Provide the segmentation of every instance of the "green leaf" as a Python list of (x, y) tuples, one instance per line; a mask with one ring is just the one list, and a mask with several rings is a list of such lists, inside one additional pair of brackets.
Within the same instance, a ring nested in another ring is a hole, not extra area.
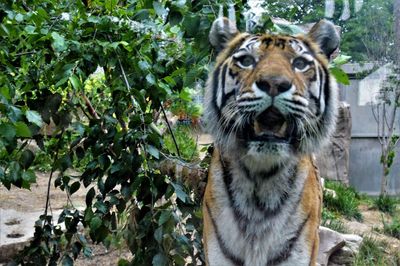
[(176, 34), (180, 32), (180, 28), (177, 24), (176, 26), (174, 26), (170, 28), (170, 32)]
[(73, 260), (69, 255), (65, 255), (64, 260), (63, 258), (62, 265), (65, 266), (73, 266)]
[(85, 151), (83, 147), (80, 146), (76, 148), (75, 153), (78, 159), (78, 160), (82, 160), (85, 156)]
[(20, 180), (21, 176), (21, 168), (18, 162), (14, 161), (12, 161), (9, 165), (9, 177), (10, 181), (12, 181), (15, 185)]
[(2, 22), (0, 25), (0, 29), (2, 30), (2, 35), (5, 36), (3, 35), (9, 36), (10, 34), (9, 30), (6, 25), (5, 26)]
[(105, 6), (107, 10), (107, 11), (112, 12), (118, 2), (118, 0), (106, 0), (105, 2)]
[(0, 136), (10, 141), (14, 138), (16, 134), (16, 130), (14, 125), (7, 123), (3, 124), (0, 124)]
[(109, 47), (114, 48), (112, 49), (116, 49), (120, 43), (118, 42), (114, 42), (110, 44)]
[(200, 24), (200, 17), (197, 15), (191, 14), (193, 15), (187, 15), (184, 17), (183, 24), (184, 29), (188, 37), (192, 37), (197, 36), (195, 35), (199, 33), (198, 32)]
[(69, 77), (69, 81), (70, 81), (72, 85), (75, 90), (80, 90), (82, 88), (82, 84), (79, 78), (74, 74)]
[(156, 13), (159, 17), (164, 18), (168, 13), (168, 12), (163, 6), (160, 2), (154, 1), (153, 2), (153, 7)]
[(80, 186), (80, 182), (78, 181), (74, 182), (70, 187), (70, 191), (69, 191), (71, 195), (75, 193), (75, 192), (79, 190)]
[(65, 38), (58, 33), (53, 31), (51, 35), (53, 39), (53, 44), (52, 42), (53, 47), (56, 52), (62, 52), (66, 50), (67, 48), (66, 41), (65, 43)]
[(175, 0), (177, 1), (172, 1), (172, 5), (177, 8), (179, 9), (183, 9), (184, 8), (186, 4), (186, 0)]
[(121, 258), (123, 259), (119, 259), (117, 266), (127, 266), (131, 265), (129, 261), (125, 259)]
[(304, 31), (299, 27), (295, 25), (278, 24), (274, 24), (274, 30), (279, 33), (292, 35), (296, 35), (304, 33)]
[(91, 219), (90, 224), (90, 228), (92, 231), (96, 231), (102, 224), (102, 219), (100, 217), (96, 216), (95, 216)]
[(179, 95), (179, 98), (183, 100), (188, 102), (192, 101), (192, 97), (190, 92), (189, 90), (185, 88), (185, 89), (182, 90)]
[(23, 180), (29, 183), (34, 183), (36, 180), (36, 175), (34, 171), (32, 170), (27, 170), (29, 171), (24, 171), (22, 174), (22, 176)]
[(176, 86), (176, 82), (172, 77), (168, 76), (166, 77), (164, 77), (164, 79), (168, 84), (169, 85), (173, 87)]
[(154, 257), (152, 261), (152, 265), (155, 266), (166, 266), (168, 265), (168, 261), (165, 255), (161, 253), (159, 253), (155, 256)]
[(154, 232), (154, 239), (160, 244), (161, 244), (163, 237), (163, 229), (162, 227), (158, 227)]
[(120, 163), (115, 163), (111, 166), (110, 173), (113, 174), (123, 169), (124, 167), (124, 165), (123, 164), (119, 162)]
[(58, 166), (61, 171), (64, 171), (72, 166), (72, 162), (70, 156), (67, 154), (63, 155), (58, 161)]
[(119, 179), (115, 176), (112, 175), (108, 176), (104, 184), (104, 191), (107, 192), (111, 191), (117, 184), (118, 180)]
[(171, 212), (169, 211), (163, 211), (160, 216), (159, 221), (158, 219), (158, 224), (161, 226), (162, 225), (169, 220), (172, 216)]
[(348, 62), (351, 58), (351, 56), (348, 56), (346, 55), (341, 54), (335, 58), (332, 62), (334, 66), (338, 67)]
[(93, 187), (87, 192), (86, 197), (86, 201), (85, 199), (86, 204), (88, 207), (92, 205), (92, 202), (95, 195), (95, 190)]
[(18, 22), (22, 22), (24, 18), (22, 14), (18, 13), (15, 17), (15, 20)]
[(183, 190), (182, 186), (176, 183), (171, 183), (174, 188), (175, 192), (176, 195), (178, 199), (179, 199), (183, 202), (188, 202), (189, 197), (185, 191)]
[(336, 78), (337, 82), (341, 83), (345, 85), (349, 85), (350, 83), (348, 75), (340, 68), (338, 67), (331, 67), (330, 70), (333, 76)]
[(79, 241), (76, 241), (72, 246), (72, 250), (74, 259), (76, 259), (78, 256), (83, 246)]
[(23, 171), (21, 176), (23, 181), (22, 182), (22, 188), (26, 189), (30, 189), (30, 184), (35, 182), (36, 180), (36, 176), (34, 172), (32, 171)]
[(159, 150), (153, 146), (152, 145), (148, 145), (147, 148), (148, 153), (152, 155), (154, 158), (159, 159)]
[(88, 258), (92, 257), (92, 251), (90, 247), (85, 246), (83, 249), (83, 253), (86, 258)]
[(97, 201), (94, 205), (95, 209), (96, 207), (98, 211), (104, 214), (106, 214), (108, 211), (108, 209), (105, 203), (100, 201)]
[(35, 32), (36, 27), (31, 25), (29, 25), (25, 27), (24, 30), (29, 34), (34, 34)]
[(5, 87), (1, 87), (0, 90), (0, 95), (2, 95), (5, 99), (10, 100), (11, 100), (11, 97), (9, 88)]
[(151, 85), (155, 85), (156, 81), (154, 75), (150, 73), (146, 76), (146, 81)]
[(142, 60), (138, 62), (138, 64), (139, 68), (143, 71), (148, 71), (146, 70), (150, 69), (151, 66), (150, 65), (147, 61)]
[(60, 79), (54, 86), (57, 88), (66, 83), (69, 79), (69, 77), (64, 77)]
[(27, 149), (23, 151), (20, 158), (20, 162), (21, 166), (25, 169), (28, 169), (34, 161), (35, 157), (34, 153), (31, 150)]
[(29, 128), (25, 123), (21, 122), (16, 122), (15, 124), (16, 136), (21, 137), (29, 138), (32, 137), (32, 134)]
[(137, 21), (147, 20), (148, 19), (150, 14), (148, 9), (140, 9), (132, 18), (132, 20)]
[(38, 126), (38, 127), (42, 127), (43, 123), (43, 121), (41, 115), (36, 111), (31, 110), (27, 110), (25, 113), (25, 115), (27, 119), (29, 122), (34, 124)]
[(173, 260), (175, 264), (175, 265), (180, 266), (178, 265), (182, 265), (182, 266), (187, 264), (187, 263), (184, 257), (183, 257), (178, 254), (174, 254), (173, 256)]
[(12, 122), (16, 122), (21, 119), (21, 118), (23, 114), (21, 110), (15, 106), (10, 106), (9, 118)]

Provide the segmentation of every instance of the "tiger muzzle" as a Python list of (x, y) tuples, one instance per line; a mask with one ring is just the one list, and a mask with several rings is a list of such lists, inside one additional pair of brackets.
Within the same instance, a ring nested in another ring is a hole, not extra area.
[(258, 115), (254, 117), (244, 129), (242, 134), (238, 137), (246, 141), (258, 141), (267, 142), (286, 143), (291, 144), (296, 139), (295, 134), (296, 130), (295, 123), (293, 120), (286, 117), (275, 107), (270, 107)]

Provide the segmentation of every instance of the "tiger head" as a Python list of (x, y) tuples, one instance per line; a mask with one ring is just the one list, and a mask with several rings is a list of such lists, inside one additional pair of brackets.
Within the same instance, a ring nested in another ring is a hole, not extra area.
[(219, 18), (213, 24), (210, 33), (210, 42), (219, 53), (214, 69), (209, 78), (206, 92), (204, 116), (206, 127), (213, 136), (218, 147), (226, 152), (237, 154), (239, 158), (256, 163), (258, 165), (285, 163), (291, 157), (314, 152), (328, 139), (334, 128), (337, 109), (337, 84), (328, 69), (328, 60), (339, 44), (339, 36), (333, 24), (325, 20), (315, 24), (308, 34), (299, 36), (240, 33), (232, 22), (225, 18)]

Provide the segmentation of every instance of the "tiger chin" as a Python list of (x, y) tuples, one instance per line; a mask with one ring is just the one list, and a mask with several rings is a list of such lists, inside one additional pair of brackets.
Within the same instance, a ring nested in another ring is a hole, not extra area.
[(314, 164), (313, 153), (320, 150), (334, 130), (337, 111), (337, 84), (328, 69), (328, 60), (339, 44), (339, 37), (332, 23), (323, 20), (313, 26), (308, 34), (299, 36), (240, 33), (232, 22), (225, 18), (219, 18), (213, 23), (209, 38), (218, 53), (214, 69), (210, 74), (206, 91), (204, 120), (207, 129), (214, 138), (215, 145), (209, 170), (208, 180), (203, 203), (204, 229), (203, 238), (205, 249), (206, 264), (212, 266), (244, 265), (248, 266), (285, 265), (315, 265), (319, 246), (318, 228), (320, 223), (322, 194), (318, 171)]

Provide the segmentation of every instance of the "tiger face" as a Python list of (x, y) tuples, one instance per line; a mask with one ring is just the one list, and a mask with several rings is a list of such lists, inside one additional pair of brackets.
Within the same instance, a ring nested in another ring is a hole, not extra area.
[(334, 78), (330, 76), (328, 68), (328, 59), (339, 43), (339, 38), (334, 26), (330, 22), (322, 21), (316, 24), (306, 36), (296, 36), (240, 33), (227, 19), (221, 18), (214, 22), (210, 35), (210, 41), (220, 51), (214, 70), (210, 76), (206, 94), (205, 119), (208, 129), (215, 138), (216, 144), (227, 150), (240, 154), (244, 161), (258, 167), (267, 163), (271, 166), (284, 163), (289, 157), (316, 152), (328, 138), (334, 128), (336, 113), (337, 86)]

